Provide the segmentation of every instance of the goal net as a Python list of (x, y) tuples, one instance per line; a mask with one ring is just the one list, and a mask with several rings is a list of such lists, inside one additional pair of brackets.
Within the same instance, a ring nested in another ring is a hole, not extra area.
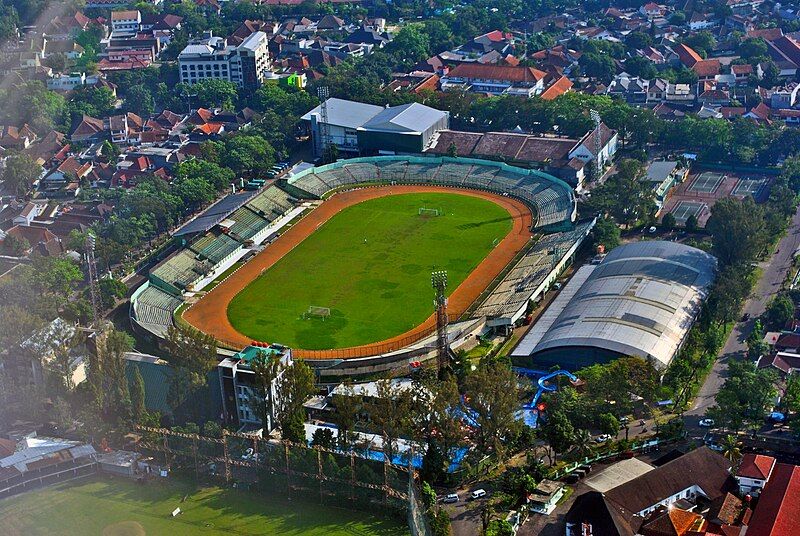
[(419, 210), (418, 214), (421, 216), (429, 217), (434, 216), (439, 216), (441, 212), (437, 209), (432, 208), (420, 207)]
[(330, 308), (317, 306), (309, 306), (309, 307), (304, 316), (306, 318), (320, 318), (324, 321), (328, 317), (330, 316)]

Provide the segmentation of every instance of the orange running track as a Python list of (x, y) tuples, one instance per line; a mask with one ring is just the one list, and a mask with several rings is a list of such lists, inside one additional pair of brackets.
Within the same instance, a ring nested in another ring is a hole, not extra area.
[[(452, 319), (460, 316), (477, 298), (526, 245), (531, 238), (532, 213), (528, 207), (516, 199), (474, 190), (422, 185), (396, 185), (364, 188), (337, 193), (322, 203), (287, 230), (255, 257), (243, 265), (183, 313), (183, 318), (195, 328), (212, 335), (225, 344), (242, 348), (250, 344), (252, 339), (238, 332), (229, 322), (226, 312), (230, 301), (265, 270), (269, 268), (310, 235), (321, 225), (343, 209), (367, 200), (404, 193), (448, 192), (487, 199), (505, 208), (513, 218), (512, 230), (484, 259), (450, 295), (448, 301), (448, 313)], [(436, 318), (434, 313), (420, 325), (407, 332), (383, 341), (345, 349), (313, 350), (293, 349), (293, 356), (305, 359), (318, 359), (366, 357), (397, 350), (432, 333), (436, 324)]]

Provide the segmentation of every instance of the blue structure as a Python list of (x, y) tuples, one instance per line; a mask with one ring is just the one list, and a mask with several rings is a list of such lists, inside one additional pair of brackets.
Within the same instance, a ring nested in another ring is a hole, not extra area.
[(513, 367), (512, 370), (519, 375), (533, 379), (538, 378), (537, 383), (538, 387), (536, 392), (530, 403), (523, 405), (517, 417), (525, 422), (525, 424), (533, 428), (537, 427), (539, 411), (537, 405), (541, 396), (545, 392), (552, 392), (556, 391), (557, 387), (555, 383), (550, 383), (550, 380), (559, 376), (565, 376), (572, 382), (578, 381), (578, 378), (570, 372), (565, 370), (558, 370), (553, 372), (549, 372), (519, 367)]

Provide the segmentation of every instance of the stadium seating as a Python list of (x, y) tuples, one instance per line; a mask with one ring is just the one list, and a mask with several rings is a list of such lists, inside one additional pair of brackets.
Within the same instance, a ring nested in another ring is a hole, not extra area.
[(173, 312), (182, 304), (181, 300), (153, 286), (150, 286), (143, 291), (133, 303), (134, 316), (137, 323), (149, 331), (163, 337), (167, 330), (172, 323)]
[(574, 215), (575, 201), (571, 188), (563, 182), (541, 173), (480, 160), (468, 159), (459, 160), (421, 157), (376, 157), (370, 158), (346, 160), (310, 170), (290, 180), (290, 184), (318, 197), (333, 189), (351, 185), (376, 182), (414, 184), (429, 184), (449, 186), (462, 186), (486, 190), (515, 197), (528, 204), (537, 213), (536, 227), (555, 225), (571, 221)]
[(194, 252), (188, 249), (184, 249), (173, 255), (153, 269), (151, 274), (161, 280), (171, 285), (180, 290), (184, 290), (188, 286), (212, 271), (213, 264), (206, 260), (198, 259), (198, 255)]
[(378, 167), (371, 163), (359, 163), (355, 164), (345, 165), (344, 168), (352, 177), (356, 182), (363, 183), (372, 182), (380, 180)]
[(235, 238), (240, 241), (245, 241), (250, 239), (267, 226), (267, 220), (246, 206), (239, 209), (228, 217), (235, 222), (229, 229), (229, 233)]
[(282, 190), (272, 187), (265, 190), (257, 195), (245, 205), (268, 221), (271, 221), (289, 211), (293, 206), (288, 195)]
[(377, 162), (376, 167), (379, 171), (380, 179), (385, 182), (404, 182), (408, 167), (408, 161), (401, 160), (403, 161), (393, 161)]
[(242, 246), (242, 244), (230, 237), (223, 234), (217, 235), (210, 233), (201, 237), (190, 245), (190, 249), (202, 257), (209, 260), (211, 263), (216, 264), (222, 261)]

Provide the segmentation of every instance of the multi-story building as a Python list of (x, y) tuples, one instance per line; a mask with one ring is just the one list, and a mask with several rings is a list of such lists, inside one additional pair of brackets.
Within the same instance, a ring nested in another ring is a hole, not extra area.
[[(249, 346), (233, 356), (222, 360), (218, 365), (219, 379), (223, 402), (223, 411), (226, 420), (235, 423), (239, 426), (263, 426), (264, 436), (276, 427), (278, 404), (278, 385), (286, 368), (292, 364), (291, 349), (278, 345), (264, 346)], [(254, 402), (255, 393), (253, 387), (256, 377), (251, 364), (259, 355), (263, 355), (268, 359), (275, 359), (279, 360), (278, 372), (270, 385), (269, 396), (273, 402), (270, 406), (267, 422), (263, 422)]]
[(141, 21), (141, 13), (137, 10), (127, 10), (125, 11), (113, 11), (111, 14), (111, 25), (113, 33), (119, 32), (134, 33), (140, 29)]
[(454, 90), (459, 90), (497, 95), (505, 94), (529, 97), (541, 94), (545, 90), (544, 80), (548, 74), (532, 67), (488, 65), (477, 63), (466, 63), (458, 65), (441, 78), (441, 87), (443, 91)]
[(263, 32), (259, 31), (253, 33), (237, 46), (228, 45), (225, 39), (211, 35), (210, 32), (201, 39), (193, 41), (183, 49), (178, 58), (182, 83), (193, 84), (208, 79), (217, 79), (229, 81), (245, 88), (256, 88), (262, 84), (271, 66), (267, 47), (268, 43), (267, 35)]

